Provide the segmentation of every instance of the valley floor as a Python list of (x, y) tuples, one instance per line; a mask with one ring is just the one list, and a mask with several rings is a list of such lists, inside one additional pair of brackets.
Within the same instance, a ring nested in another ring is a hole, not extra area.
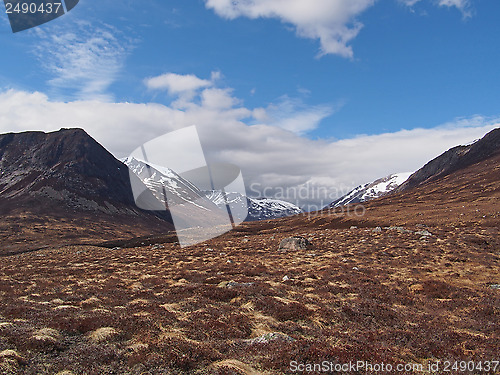
[[(428, 226), (338, 228), (330, 227), (326, 218), (325, 225), (289, 232), (282, 226), (245, 224), (234, 232), (200, 245), (182, 249), (176, 244), (168, 243), (129, 248), (108, 249), (90, 246), (64, 246), (0, 258), (0, 373), (7, 374), (75, 374), (274, 374), (293, 373), (299, 365), (366, 361), (370, 364), (422, 364), (425, 371), (429, 363), (460, 360), (482, 362), (483, 369), (467, 373), (500, 373), (500, 369), (486, 371), (486, 361), (499, 360), (500, 336), (500, 239), (498, 226)], [(280, 240), (291, 235), (299, 235), (310, 239), (314, 248), (295, 252), (278, 252)], [(371, 373), (360, 368), (357, 373)]]

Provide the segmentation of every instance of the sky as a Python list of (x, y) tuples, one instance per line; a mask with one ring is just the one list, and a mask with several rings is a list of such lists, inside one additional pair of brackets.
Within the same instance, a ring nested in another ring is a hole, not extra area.
[(411, 172), (453, 146), (471, 142), (499, 126), (500, 48), (500, 2), (494, 0), (143, 0), (82, 0), (71, 12), (49, 23), (18, 33), (12, 33), (5, 13), (0, 14), (0, 42), (3, 50), (0, 65), (0, 133), (33, 130), (49, 131), (80, 126), (117, 157), (124, 157), (145, 142), (184, 127), (196, 124), (207, 160), (232, 162), (240, 167), (250, 195), (284, 198), (308, 210), (322, 207), (358, 185), (396, 172)]

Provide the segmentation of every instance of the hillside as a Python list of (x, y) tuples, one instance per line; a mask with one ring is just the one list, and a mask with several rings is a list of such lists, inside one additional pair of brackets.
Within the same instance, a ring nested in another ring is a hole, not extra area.
[[(0, 135), (0, 209), (3, 219), (0, 225), (2, 252), (9, 251), (9, 248), (28, 249), (59, 243), (84, 242), (115, 238), (119, 236), (129, 237), (144, 234), (160, 233), (172, 228), (168, 211), (154, 213), (140, 210), (136, 206), (132, 192), (128, 169), (81, 129), (64, 129), (51, 133), (36, 132), (14, 133)], [(146, 207), (154, 202), (154, 198), (150, 193), (141, 197)]]

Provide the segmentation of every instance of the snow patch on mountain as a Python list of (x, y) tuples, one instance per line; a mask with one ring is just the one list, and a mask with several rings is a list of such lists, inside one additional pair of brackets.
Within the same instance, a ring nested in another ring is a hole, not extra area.
[(377, 180), (373, 182), (364, 184), (357, 187), (347, 194), (331, 203), (328, 207), (336, 207), (343, 206), (348, 204), (365, 202), (382, 196), (392, 191), (405, 182), (409, 177), (413, 173), (409, 172), (403, 173), (396, 173)]

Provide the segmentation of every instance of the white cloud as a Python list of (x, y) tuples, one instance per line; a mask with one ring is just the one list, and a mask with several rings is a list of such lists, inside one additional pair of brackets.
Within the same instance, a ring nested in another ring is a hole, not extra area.
[(167, 73), (162, 75), (146, 79), (145, 82), (146, 86), (150, 89), (157, 90), (167, 90), (171, 95), (187, 92), (192, 92), (204, 87), (211, 86), (212, 82), (208, 80), (201, 79), (193, 75), (181, 75), (173, 73)]
[(455, 7), (461, 11), (464, 17), (469, 17), (471, 16), (470, 7), (470, 1), (468, 0), (439, 0), (439, 6), (454, 7)]
[(35, 33), (38, 37), (38, 43), (34, 51), (40, 62), (41, 66), (45, 68), (52, 77), (48, 82), (55, 96), (87, 100), (91, 99), (112, 100), (112, 95), (107, 92), (108, 88), (118, 77), (131, 46), (127, 40), (116, 36), (117, 32), (113, 27), (104, 24), (100, 25), (82, 21), (76, 23), (72, 30), (63, 29), (58, 26), (53, 26), (48, 29), (36, 28)]
[[(478, 116), (462, 119), (430, 129), (413, 129), (375, 135), (363, 135), (350, 139), (332, 141), (312, 140), (266, 122), (270, 118), (267, 108), (247, 108), (227, 90), (212, 87), (201, 90), (197, 95), (206, 97), (203, 101), (197, 98), (183, 109), (153, 103), (108, 103), (96, 101), (77, 101), (69, 102), (51, 101), (45, 94), (11, 90), (0, 93), (0, 133), (33, 130), (53, 131), (65, 127), (81, 127), (118, 157), (124, 156), (143, 143), (173, 130), (196, 124), (208, 158), (212, 160), (228, 161), (241, 167), (249, 192), (286, 198), (304, 207), (315, 208), (329, 203), (355, 186), (395, 172), (413, 171), (451, 147), (478, 139), (491, 129), (500, 126), (500, 119), (492, 120)], [(295, 114), (299, 119), (308, 108), (302, 106)], [(295, 117), (292, 110), (290, 118)]]
[[(471, 8), (470, 0), (431, 0), (437, 5), (443, 7), (455, 7), (463, 14), (464, 18), (471, 17), (470, 6)], [(397, 0), (401, 3), (410, 7), (414, 6), (417, 3), (421, 2), (421, 0)]]
[(261, 18), (276, 18), (287, 24), (294, 25), (298, 36), (313, 39), (319, 39), (321, 47), (320, 55), (327, 54), (337, 54), (341, 56), (351, 58), (353, 54), (352, 48), (348, 44), (357, 36), (363, 25), (356, 20), (357, 16), (374, 4), (376, 0), (235, 0), (205, 0), (207, 8), (212, 9), (219, 15), (225, 18), (232, 19), (244, 16), (252, 19)]
[(258, 120), (263, 121), (268, 125), (276, 126), (298, 134), (302, 134), (317, 128), (321, 121), (333, 114), (334, 110), (331, 106), (326, 105), (306, 106), (301, 99), (295, 98), (291, 98), (285, 95), (279, 99), (278, 103), (273, 103), (268, 106), (264, 112), (257, 112)]
[[(264, 18), (273, 18), (294, 26), (297, 35), (304, 38), (320, 40), (320, 55), (333, 54), (348, 58), (353, 58), (353, 50), (350, 44), (359, 33), (364, 25), (357, 19), (361, 14), (376, 3), (376, 0), (205, 0), (206, 7), (222, 17), (228, 19), (235, 19), (239, 17), (246, 17), (251, 19)], [(438, 6), (455, 7), (460, 10), (465, 17), (470, 17), (470, 0), (430, 0)], [(422, 0), (396, 0), (408, 6), (413, 6)]]

